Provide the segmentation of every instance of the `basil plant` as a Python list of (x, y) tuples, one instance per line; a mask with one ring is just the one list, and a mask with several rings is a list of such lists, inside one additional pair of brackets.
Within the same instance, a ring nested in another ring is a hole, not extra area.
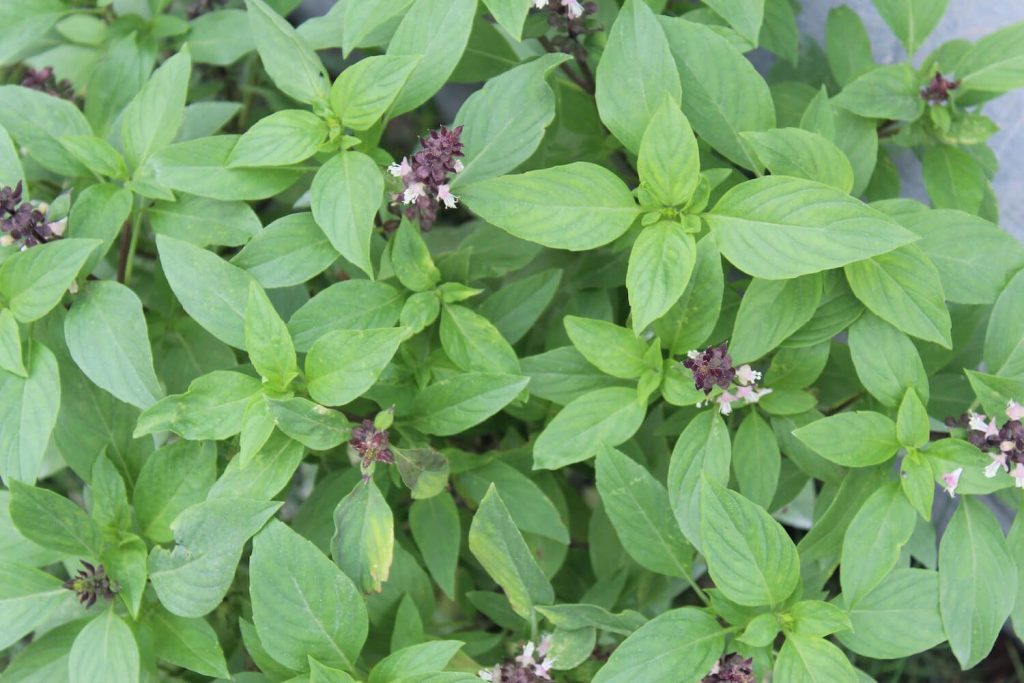
[[(797, 31), (795, 0), (336, 0), (313, 17), (294, 0), (0, 0), (0, 678), (5, 683), (118, 683), (229, 680), (245, 683), (520, 683), (867, 682), (907, 662), (987, 672), (1024, 624), (1024, 517), (1017, 516), (1024, 480), (1024, 247), (999, 227), (987, 103), (1024, 84), (1024, 23), (921, 51), (948, 0), (873, 0), (908, 59), (878, 65), (861, 18), (846, 6), (829, 13), (823, 46)], [(901, 178), (922, 178), (927, 202), (901, 197)]]

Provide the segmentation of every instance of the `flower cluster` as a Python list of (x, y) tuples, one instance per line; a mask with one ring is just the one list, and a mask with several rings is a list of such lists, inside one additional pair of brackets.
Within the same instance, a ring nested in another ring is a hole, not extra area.
[(37, 208), (27, 201), (22, 202), (22, 183), (20, 182), (14, 187), (0, 187), (0, 233), (0, 246), (9, 246), (20, 240), (23, 249), (61, 238), (66, 227), (66, 218), (59, 221), (47, 223), (45, 219), (46, 204), (41, 205)]
[(1005, 412), (1007, 418), (1000, 427), (995, 418), (972, 412), (967, 413), (968, 441), (990, 456), (991, 462), (985, 469), (985, 477), (994, 478), (1001, 470), (1008, 473), (1014, 478), (1016, 487), (1024, 488), (1024, 423), (1024, 406), (1010, 399)]
[(403, 180), (404, 191), (392, 198), (406, 206), (405, 213), (410, 220), (419, 220), (421, 229), (428, 231), (435, 221), (441, 204), (450, 209), (457, 206), (458, 199), (450, 190), (449, 175), (458, 173), (464, 168), (458, 157), (463, 157), (461, 137), (462, 126), (450, 130), (443, 125), (439, 130), (430, 131), (427, 137), (421, 139), (422, 148), (411, 159), (405, 158), (389, 167), (390, 174)]
[(941, 73), (936, 72), (931, 81), (920, 89), (920, 96), (930, 105), (941, 105), (948, 103), (950, 91), (957, 89), (960, 85), (959, 81), (951, 81), (943, 77)]
[[(756, 403), (762, 396), (771, 393), (771, 389), (757, 387), (756, 382), (761, 379), (761, 373), (752, 369), (750, 365), (744, 365), (734, 369), (727, 347), (727, 343), (723, 343), (716, 347), (709, 347), (703, 351), (690, 350), (682, 364), (693, 373), (695, 388), (709, 395), (716, 386), (724, 391), (712, 399), (719, 404), (720, 412), (725, 416), (732, 412), (732, 403), (738, 400), (744, 400), (747, 404)], [(699, 408), (703, 403), (698, 403)]]
[(754, 683), (755, 680), (752, 667), (752, 658), (745, 658), (736, 653), (731, 653), (720, 658), (715, 664), (707, 676), (702, 679), (701, 683)]
[(75, 101), (76, 94), (74, 88), (68, 79), (63, 79), (58, 82), (51, 67), (47, 66), (38, 70), (28, 68), (21, 82), (21, 86), (42, 92), (70, 101)]
[(497, 664), (490, 669), (483, 670), (478, 673), (479, 678), (494, 683), (532, 683), (536, 681), (551, 681), (550, 672), (554, 660), (546, 656), (552, 644), (549, 636), (545, 636), (536, 647), (533, 642), (527, 642), (522, 651), (512, 662)]
[(63, 583), (63, 587), (76, 593), (78, 599), (86, 608), (91, 607), (100, 596), (106, 600), (111, 600), (119, 590), (119, 586), (108, 577), (102, 564), (95, 566), (83, 560), (81, 563), (83, 567), (72, 577)]
[[(597, 9), (592, 2), (584, 4), (578, 0), (533, 0), (534, 8), (541, 10), (547, 9), (554, 16), (560, 14), (564, 14), (568, 19), (573, 20), (580, 19), (586, 13), (593, 13)], [(588, 9), (587, 5), (593, 6)]]
[(390, 441), (388, 432), (377, 428), (372, 420), (365, 419), (361, 422), (360, 426), (353, 428), (352, 436), (348, 443), (361, 459), (362, 467), (365, 473), (376, 461), (390, 464), (394, 462), (394, 457), (390, 447)]

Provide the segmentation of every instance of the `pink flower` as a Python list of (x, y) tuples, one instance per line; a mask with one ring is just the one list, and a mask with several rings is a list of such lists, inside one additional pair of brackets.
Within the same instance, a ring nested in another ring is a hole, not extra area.
[(1014, 469), (1011, 473), (1011, 475), (1015, 480), (1015, 486), (1018, 488), (1024, 488), (1024, 464), (1017, 463)]
[(727, 391), (723, 391), (723, 393), (718, 396), (716, 400), (719, 404), (719, 409), (722, 415), (728, 415), (732, 412), (732, 408), (731, 404), (737, 400), (739, 400), (739, 397), (734, 395)]
[(454, 173), (460, 173), (464, 169), (464, 165), (462, 161), (456, 158), (453, 163)]
[(986, 438), (998, 435), (998, 428), (994, 418), (986, 423), (986, 416), (973, 412), (969, 412), (969, 425), (972, 430), (982, 432)]
[[(958, 486), (960, 477), (963, 471), (962, 466), (953, 471), (942, 475), (942, 479), (944, 484), (944, 490), (949, 494), (951, 498), (954, 497), (955, 491)], [(1024, 467), (1022, 467), (1022, 476), (1024, 476)]]
[(443, 203), (447, 208), (451, 209), (456, 207), (458, 202), (458, 197), (451, 193), (449, 185), (443, 184), (438, 187), (437, 199)]
[(415, 182), (408, 185), (403, 194), (403, 203), (410, 204), (414, 202), (419, 198), (425, 196), (425, 187), (424, 183), (419, 182)]
[(745, 364), (736, 369), (736, 377), (741, 385), (748, 385), (753, 384), (761, 379), (762, 375), (761, 373), (752, 369), (750, 365)]
[(772, 389), (768, 388), (763, 388), (759, 389), (755, 386), (751, 385), (737, 387), (736, 397), (744, 400), (748, 403), (757, 403), (760, 398), (772, 392)]
[(391, 175), (397, 177), (404, 177), (412, 173), (412, 169), (411, 165), (406, 157), (404, 157), (400, 163), (394, 163), (389, 166), (388, 169)]
[(567, 16), (571, 19), (576, 19), (580, 17), (584, 14), (584, 6), (577, 0), (562, 0), (562, 4), (567, 10)]
[(1024, 419), (1024, 406), (1015, 402), (1014, 400), (1010, 400), (1007, 406), (1006, 413), (1009, 419), (1019, 421)]
[(1007, 457), (1006, 453), (1000, 453), (999, 455), (991, 454), (992, 462), (985, 469), (984, 473), (987, 478), (993, 478), (996, 476), (1000, 469), (1007, 470)]

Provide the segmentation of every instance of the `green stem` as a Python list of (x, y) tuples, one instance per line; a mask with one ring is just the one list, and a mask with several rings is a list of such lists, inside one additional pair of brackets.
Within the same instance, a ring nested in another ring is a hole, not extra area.
[(131, 229), (131, 234), (125, 264), (123, 283), (127, 285), (130, 283), (133, 267), (134, 258), (138, 243), (141, 226), (143, 211), (142, 200), (140, 199), (137, 203), (134, 214)]
[(687, 572), (686, 575), (683, 577), (701, 601), (703, 602), (705, 606), (710, 606), (710, 601), (706, 594)]

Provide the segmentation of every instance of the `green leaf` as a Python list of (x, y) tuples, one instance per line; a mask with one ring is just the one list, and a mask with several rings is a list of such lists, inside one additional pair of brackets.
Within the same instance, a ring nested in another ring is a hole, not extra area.
[(748, 606), (778, 606), (795, 591), (800, 581), (800, 567), (796, 547), (783, 528), (764, 509), (714, 481), (704, 478), (701, 488), (700, 519), (703, 550), (711, 576), (717, 589), (731, 601)]
[(309, 212), (282, 216), (257, 234), (231, 260), (232, 264), (245, 269), (266, 289), (290, 287), (304, 283), (322, 272), (338, 259), (339, 255), (332, 246)]
[(880, 212), (835, 189), (815, 182), (781, 176), (768, 176), (742, 183), (730, 189), (704, 218), (711, 227), (719, 249), (735, 265), (752, 276), (767, 279), (786, 279), (837, 267), (889, 252), (918, 238)]
[(735, 447), (732, 459), (732, 464), (741, 493), (749, 499), (766, 509), (771, 509), (771, 504), (778, 486), (781, 466), (781, 456), (777, 439), (770, 425), (755, 411), (751, 411), (741, 424), (735, 435)]
[(0, 20), (11, 32), (0, 48), (0, 65), (7, 66), (17, 62), (20, 54), (47, 33), (54, 23), (63, 16), (67, 9), (62, 3), (56, 0), (13, 0), (0, 7)]
[(666, 488), (642, 466), (617, 450), (605, 446), (598, 451), (596, 460), (597, 488), (604, 507), (627, 551), (640, 565), (654, 572), (670, 576), (690, 577), (693, 551), (675, 523)]
[(634, 379), (640, 376), (648, 366), (644, 359), (649, 347), (630, 330), (605, 321), (566, 315), (563, 322), (569, 337), (578, 351), (592, 364), (606, 374), (625, 379)]
[(429, 447), (408, 449), (398, 448), (392, 448), (396, 466), (403, 481), (409, 489), (413, 499), (425, 499), (436, 495), (447, 488), (449, 473), (449, 462), (439, 451)]
[(550, 269), (524, 277), (502, 287), (483, 302), (478, 309), (483, 316), (490, 320), (508, 342), (514, 344), (524, 337), (533, 327), (552, 302), (561, 282), (563, 273), (561, 269)]
[(526, 533), (542, 536), (563, 545), (570, 543), (570, 536), (559, 511), (537, 483), (511, 466), (499, 461), (492, 461), (485, 465), (458, 474), (455, 479), (456, 490), (461, 497), (473, 504), (479, 504), (492, 484), (503, 499), (514, 500), (518, 503), (510, 512), (517, 527)]
[(420, 61), (418, 56), (373, 55), (363, 58), (343, 71), (333, 84), (330, 94), (331, 107), (345, 126), (357, 131), (368, 130), (388, 111)]
[(53, 353), (41, 344), (33, 341), (28, 349), (27, 375), (23, 377), (0, 370), (0, 477), (9, 484), (14, 480), (33, 484), (41, 472), (48, 442), (56, 424), (61, 402), (61, 383), (57, 361)]
[(984, 360), (987, 367), (994, 374), (1009, 377), (1016, 377), (1024, 375), (1024, 312), (1018, 304), (1024, 294), (1024, 271), (1014, 277), (1000, 294), (990, 316), (984, 343)]
[(464, 431), (480, 423), (495, 414), (515, 398), (529, 383), (529, 377), (486, 373), (465, 373), (433, 383), (415, 396), (408, 411), (415, 427), (426, 434), (446, 436)]
[(596, 69), (596, 101), (601, 120), (629, 151), (636, 153), (650, 122), (665, 99), (678, 105), (681, 95), (679, 78), (666, 37), (650, 7), (641, 0), (626, 0), (609, 32), (607, 45)]
[(952, 348), (951, 321), (938, 272), (926, 255), (915, 246), (908, 245), (894, 251), (847, 265), (844, 272), (854, 293), (874, 314), (910, 335), (936, 343), (946, 348)]
[(66, 498), (51, 491), (27, 485), (12, 479), (9, 483), (11, 492), (10, 517), (18, 531), (26, 538), (43, 547), (48, 548), (70, 555), (82, 556), (95, 559), (99, 557), (101, 544), (100, 531), (96, 524), (82, 509)]
[(28, 372), (24, 363), (19, 327), (17, 322), (9, 309), (0, 309), (0, 369), (23, 378), (27, 378)]
[[(995, 225), (983, 219), (954, 210), (932, 210), (900, 215), (897, 219), (902, 225), (922, 237), (916, 244), (932, 261), (938, 270), (945, 296), (951, 302), (969, 304), (989, 304), (993, 302), (1013, 275), (1024, 267), (1024, 249), (1018, 241)], [(965, 239), (969, 239), (971, 247), (967, 250), (962, 246)]]
[(696, 260), (697, 247), (693, 237), (686, 232), (681, 224), (674, 222), (662, 221), (643, 230), (638, 237), (631, 251), (626, 278), (627, 291), (632, 313), (633, 332), (640, 334), (653, 322), (664, 315), (682, 296), (689, 282)]
[(0, 296), (17, 320), (24, 323), (32, 322), (44, 316), (57, 305), (78, 274), (90, 254), (99, 244), (99, 240), (87, 239), (62, 239), (17, 252), (5, 259), (0, 267)]
[(238, 372), (216, 371), (198, 378), (190, 384), (188, 391), (184, 394), (167, 397), (155, 404), (141, 415), (133, 436), (137, 438), (143, 435), (170, 429), (189, 440), (222, 440), (239, 433), (243, 426), (246, 409), (261, 391), (259, 379)]
[(720, 256), (714, 238), (708, 234), (697, 243), (695, 266), (686, 289), (680, 298), (654, 326), (654, 330), (672, 354), (681, 355), (701, 346), (712, 332), (719, 318), (724, 290), (724, 277)]
[(445, 594), (452, 600), (455, 596), (455, 579), (459, 553), (461, 534), (461, 527), (457, 509), (451, 495), (445, 491), (432, 497), (413, 501), (409, 511), (409, 524), (411, 533), (431, 576)]
[[(0, 607), (4, 614), (4, 619), (0, 626), (0, 647), (9, 648), (41, 625), (45, 624), (52, 615), (73, 603), (72, 594), (62, 586), (62, 581), (43, 571), (11, 562), (6, 562), (0, 569)], [(12, 673), (9, 667), (5, 672), (5, 679)]]
[(1024, 34), (1024, 23), (1017, 22), (981, 38), (969, 49), (956, 66), (956, 74), (964, 90), (999, 93), (1024, 86), (1024, 53), (1022, 41)]
[[(115, 281), (88, 282), (65, 318), (64, 331), (71, 356), (89, 379), (121, 400), (144, 410), (161, 398), (164, 393), (155, 374), (147, 327), (141, 302), (133, 291)], [(107, 343), (96, 343), (103, 338)]]
[(197, 322), (221, 341), (241, 349), (245, 349), (245, 313), (249, 297), (249, 287), (253, 279), (247, 272), (225, 261), (215, 254), (182, 241), (159, 234), (156, 239), (162, 267), (170, 285), (185, 311)]
[(879, 585), (898, 563), (901, 552), (913, 533), (917, 515), (897, 483), (892, 482), (875, 491), (862, 505), (845, 532), (840, 565), (840, 576), (844, 602), (847, 607), (855, 607), (861, 599)]
[(368, 329), (391, 327), (398, 321), (404, 299), (400, 292), (388, 284), (363, 280), (350, 280), (334, 284), (319, 292), (292, 315), (288, 325), (297, 350), (305, 353), (318, 338), (333, 330)]
[(597, 605), (585, 604), (561, 604), (542, 607), (538, 607), (537, 611), (558, 628), (569, 630), (575, 630), (591, 627), (597, 628), (614, 633), (629, 635), (649, 621), (646, 617), (638, 612), (628, 609), (616, 614), (610, 612), (604, 608)]
[(912, 57), (939, 22), (945, 11), (949, 0), (873, 0), (875, 6), (887, 24), (903, 45), (908, 55)]
[(274, 501), (262, 501), (239, 498), (213, 499), (191, 506), (179, 515), (171, 525), (176, 544), (172, 550), (154, 546), (149, 555), (149, 570), (150, 580), (161, 603), (171, 613), (185, 617), (201, 617), (217, 608), (230, 588), (245, 544), (273, 515), (282, 503)]
[(492, 485), (482, 500), (474, 516), (469, 532), (469, 549), (493, 580), (501, 587), (515, 612), (525, 619), (530, 619), (535, 604), (551, 604), (554, 600), (554, 592), (515, 525), (501, 497)]
[(384, 181), (376, 162), (364, 154), (348, 151), (334, 157), (320, 168), (313, 180), (311, 191), (311, 204), (313, 215), (335, 249), (351, 263), (373, 278), (373, 266), (370, 253), (370, 245), (373, 228), (373, 219), (379, 207), (384, 190)]
[(356, 484), (355, 488), (339, 503), (334, 512), (335, 533), (331, 541), (331, 555), (335, 562), (363, 593), (380, 592), (383, 584), (388, 580), (392, 563), (394, 540), (393, 517), (391, 510), (374, 481), (370, 479)]
[(181, 617), (168, 612), (159, 606), (146, 614), (143, 627), (152, 641), (157, 658), (205, 676), (229, 679), (230, 675), (216, 632), (205, 619)]
[(261, 286), (252, 280), (248, 288), (248, 300), (244, 315), (244, 325), (245, 345), (254, 368), (276, 389), (284, 390), (298, 374), (295, 351), (289, 332)]
[(827, 681), (831, 683), (858, 683), (859, 679), (856, 671), (840, 648), (822, 638), (796, 634), (788, 634), (776, 661), (773, 676), (779, 680), (795, 683), (815, 683)]
[(254, 49), (255, 45), (250, 31), (248, 15), (243, 11), (234, 9), (213, 10), (191, 20), (187, 43), (194, 62), (201, 64), (211, 64), (217, 66), (229, 66)]
[(438, 640), (407, 647), (392, 653), (377, 663), (370, 672), (368, 683), (396, 683), (414, 678), (426, 678), (428, 674), (434, 673), (446, 668), (449, 662), (463, 646), (463, 642), (455, 640)]
[(452, 187), (460, 187), (468, 183), (498, 176), (513, 170), (536, 151), (555, 115), (556, 98), (545, 79), (552, 70), (569, 57), (562, 54), (547, 54), (488, 80), (483, 88), (468, 98), (456, 117), (454, 126), (464, 126), (461, 137), (464, 147), (463, 169), (452, 181)]
[(827, 459), (846, 467), (866, 467), (888, 461), (900, 447), (896, 434), (896, 424), (884, 415), (869, 410), (841, 413), (820, 419), (793, 431), (793, 435), (810, 448)]
[(618, 446), (631, 437), (640, 427), (646, 413), (646, 406), (639, 401), (634, 389), (623, 387), (609, 387), (587, 393), (569, 403), (550, 421), (541, 433), (534, 445), (534, 469), (557, 469), (573, 463), (585, 461), (598, 453), (603, 446)]
[(971, 498), (961, 497), (959, 506), (943, 534), (939, 547), (939, 602), (944, 629), (951, 648), (962, 668), (969, 669), (988, 656), (1002, 627), (1014, 607), (1017, 585), (1017, 573), (1013, 558), (997, 520), (983, 504)]
[(840, 631), (850, 630), (851, 626), (850, 620), (845, 611), (836, 605), (818, 600), (805, 600), (795, 603), (788, 612), (794, 621), (793, 627), (786, 631), (801, 635), (816, 637), (824, 637)]
[(302, 110), (289, 109), (276, 112), (258, 121), (240, 137), (227, 159), (228, 167), (284, 166), (301, 162), (313, 155), (327, 138), (328, 131), (326, 123), (313, 113)]
[(476, 0), (416, 0), (404, 15), (388, 46), (387, 52), (388, 56), (419, 56), (420, 60), (395, 100), (390, 113), (392, 117), (411, 111), (431, 98), (446, 82), (458, 63), (468, 41), (476, 11)]
[(926, 522), (931, 520), (935, 490), (935, 476), (927, 456), (911, 448), (901, 462), (900, 477), (901, 488), (910, 503)]
[[(682, 18), (660, 16), (659, 21), (667, 37), (682, 83), (682, 109), (696, 133), (732, 162), (749, 169), (757, 168), (758, 164), (739, 136), (739, 132), (768, 130), (776, 127), (775, 111), (768, 86), (749, 61), (724, 38), (710, 28)], [(715, 78), (707, 78), (708, 73), (715, 73)]]
[(115, 681), (126, 683), (137, 683), (140, 679), (140, 664), (139, 649), (131, 628), (111, 610), (107, 610), (87, 624), (77, 636), (71, 648), (68, 663), (69, 679), (70, 683), (92, 683), (96, 681)]
[(670, 501), (677, 523), (690, 543), (700, 550), (703, 546), (701, 540), (701, 499), (704, 491), (701, 485), (703, 477), (726, 486), (730, 477), (731, 445), (728, 429), (718, 412), (709, 410), (700, 413), (692, 419), (675, 443), (670, 460), (667, 479), (667, 486)]
[(522, 40), (523, 29), (531, 4), (531, 0), (484, 0), (484, 4), (499, 25), (518, 41)]
[[(45, 168), (61, 176), (76, 177), (89, 177), (89, 170), (69, 154), (60, 142), (60, 137), (93, 134), (90, 125), (77, 106), (71, 102), (50, 96), (46, 93), (15, 85), (0, 86), (0, 98), (5, 104), (0, 114), (0, 122), (19, 147), (30, 148), (32, 160)], [(9, 6), (5, 3), (1, 13)]]
[[(203, 137), (173, 144), (154, 154), (136, 174), (135, 180), (169, 189), (209, 198), (227, 201), (264, 199), (279, 194), (296, 182), (303, 172), (303, 168), (233, 168), (228, 166), (229, 158), (239, 139), (238, 135), (217, 135), (209, 137)], [(165, 192), (157, 196), (161, 199), (170, 199)]]
[(66, 136), (59, 139), (60, 143), (79, 161), (94, 173), (102, 176), (124, 180), (128, 179), (128, 171), (124, 160), (120, 153), (106, 141), (94, 136)]
[(832, 101), (835, 106), (849, 111), (860, 116), (877, 119), (890, 119), (898, 121), (914, 121), (920, 117), (924, 111), (925, 103), (919, 92), (919, 85), (916, 73), (909, 64), (896, 64), (876, 67), (859, 76), (845, 87)]
[(231, 460), (220, 477), (209, 490), (208, 498), (229, 497), (269, 500), (275, 497), (290, 484), (306, 452), (303, 444), (280, 432), (274, 432), (250, 459), (245, 463), (240, 455)]
[(744, 363), (761, 358), (806, 324), (814, 316), (822, 296), (823, 284), (821, 275), (811, 274), (788, 280), (766, 280), (754, 278), (743, 295), (737, 314), (729, 351), (735, 363)]
[(706, 4), (720, 16), (741, 36), (753, 46), (757, 46), (766, 9), (765, 0), (704, 0)]
[(313, 450), (329, 450), (348, 440), (351, 434), (349, 425), (343, 414), (331, 410), (300, 397), (280, 401), (266, 399), (270, 411), (278, 428), (285, 434)]
[(171, 524), (178, 515), (187, 508), (204, 500), (216, 477), (216, 450), (212, 442), (193, 442), (182, 440), (161, 448), (149, 455), (142, 467), (134, 487), (133, 504), (142, 534), (156, 542), (167, 543), (173, 539)]
[(893, 571), (876, 587), (860, 599), (855, 607), (847, 609), (853, 628), (839, 634), (838, 638), (843, 645), (860, 655), (877, 659), (902, 659), (931, 648), (945, 641), (939, 607), (939, 573), (923, 569), (899, 568)]
[(618, 647), (593, 679), (595, 683), (653, 683), (670, 680), (697, 680), (706, 675), (722, 653), (725, 643), (724, 633), (713, 617), (707, 613), (691, 606), (667, 611), (639, 628)]
[(133, 168), (137, 168), (155, 152), (165, 147), (174, 141), (183, 120), (188, 86), (191, 73), (191, 56), (185, 49), (171, 57), (156, 70), (140, 91), (124, 110), (121, 116), (121, 138), (127, 159)]
[(89, 482), (89, 497), (91, 518), (104, 530), (112, 530), (119, 534), (132, 527), (131, 510), (129, 505), (124, 481), (110, 460), (102, 453), (94, 463)]
[(356, 399), (372, 387), (397, 351), (402, 341), (408, 337), (409, 329), (402, 327), (364, 330), (336, 330), (321, 337), (311, 347), (305, 361), (305, 370), (310, 396), (318, 402), (327, 405), (344, 405)]
[(816, 133), (797, 128), (780, 128), (762, 132), (743, 132), (739, 136), (774, 175), (786, 175), (816, 181), (833, 187), (848, 194), (854, 186), (854, 172), (846, 156), (832, 141)]
[(364, 46), (364, 41), (368, 41), (383, 27), (400, 17), (414, 0), (368, 0), (364, 2), (345, 4), (342, 25), (343, 30), (342, 41), (343, 53), (346, 58), (357, 47)]
[(848, 330), (849, 349), (857, 376), (866, 389), (886, 407), (896, 407), (902, 400), (906, 390), (912, 388), (927, 400), (929, 393), (928, 377), (917, 349), (910, 338), (888, 323), (870, 313), (864, 313)]
[(368, 621), (362, 597), (348, 577), (315, 546), (275, 519), (254, 538), (250, 569), (250, 588), (254, 625), (263, 645), (274, 659), (294, 670), (301, 671), (308, 666), (307, 655), (331, 667), (351, 670), (366, 639)]
[(970, 213), (978, 213), (989, 187), (983, 168), (975, 158), (960, 149), (946, 145), (936, 145), (929, 148), (924, 154), (922, 161), (925, 186), (934, 206), (940, 209), (954, 209)]
[(243, 202), (223, 202), (185, 194), (174, 202), (157, 202), (146, 211), (154, 232), (188, 242), (199, 248), (211, 245), (240, 246), (263, 234), (261, 222), (251, 207)]
[(430, 255), (429, 249), (423, 239), (418, 226), (410, 221), (404, 219), (391, 242), (390, 260), (393, 270), (401, 283), (414, 292), (432, 291), (438, 284), (441, 278), (441, 274)]
[(639, 145), (637, 167), (642, 186), (651, 192), (655, 198), (665, 206), (678, 206), (686, 204), (692, 197), (700, 180), (700, 163), (697, 142), (689, 122), (677, 104), (670, 99), (666, 99), (654, 112)]
[(520, 373), (520, 366), (514, 350), (489, 320), (468, 308), (456, 305), (443, 305), (439, 332), (442, 348), (454, 364), (465, 371), (492, 372), (514, 375)]
[(487, 179), (467, 185), (462, 190), (462, 198), (472, 211), (485, 220), (519, 238), (554, 248), (575, 251), (589, 250), (608, 243), (621, 235), (631, 226), (639, 211), (629, 190), (615, 174), (602, 167), (583, 161), (521, 174)]
[(296, 100), (308, 104), (327, 101), (330, 85), (325, 69), (314, 51), (286, 20), (262, 0), (246, 0), (250, 29), (262, 62), (267, 73), (281, 91)]
[(914, 389), (908, 389), (900, 405), (897, 418), (897, 435), (901, 444), (908, 448), (916, 447), (920, 448), (926, 445), (930, 439), (930, 424), (927, 410), (917, 393)]

